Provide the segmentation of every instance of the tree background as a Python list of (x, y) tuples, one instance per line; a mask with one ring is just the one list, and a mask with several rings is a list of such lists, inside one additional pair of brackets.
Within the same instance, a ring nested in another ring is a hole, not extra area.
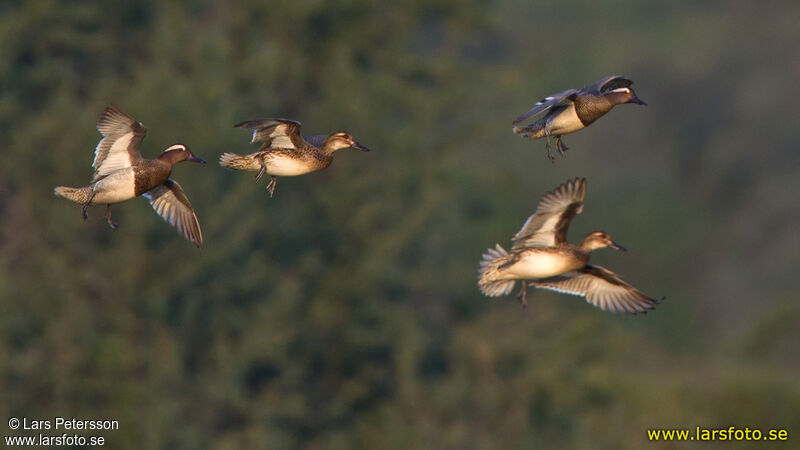
[[(682, 443), (647, 443), (648, 428), (788, 428), (790, 445), (800, 430), (800, 309), (798, 305), (800, 168), (795, 100), (800, 58), (800, 2), (691, 2), (467, 0), (233, 2), (87, 1), (19, 0), (0, 3), (0, 319), (0, 417), (116, 418), (121, 429), (103, 433), (110, 448), (228, 449), (247, 448), (680, 448)], [(489, 300), (478, 292), (474, 277), (481, 252), (498, 241), (505, 246), (546, 191), (578, 175), (589, 179), (586, 207), (571, 227), (571, 241), (594, 229), (606, 230), (630, 252), (599, 252), (592, 258), (654, 297), (668, 296), (655, 312), (639, 318), (602, 313), (576, 297), (536, 291), (523, 311), (512, 297)], [(99, 112), (111, 102), (146, 125), (145, 158), (181, 141), (211, 164), (178, 166), (173, 174), (193, 201), (205, 234), (206, 248), (197, 250), (154, 214), (144, 199), (114, 207), (120, 230), (110, 231), (96, 206), (84, 224), (78, 206), (53, 196), (53, 186), (88, 183)], [(373, 152), (340, 152), (329, 170), (280, 182), (273, 199), (248, 175), (219, 168), (215, 160), (223, 151), (251, 152), (248, 134), (231, 126), (240, 120), (274, 116), (299, 119), (307, 136), (347, 129)], [(608, 74), (628, 75), (647, 107), (623, 105), (582, 133), (565, 137), (570, 152), (550, 165), (541, 142), (523, 141), (510, 132), (511, 120), (547, 94), (594, 81)], [(696, 443), (704, 448), (753, 448), (753, 443)]]

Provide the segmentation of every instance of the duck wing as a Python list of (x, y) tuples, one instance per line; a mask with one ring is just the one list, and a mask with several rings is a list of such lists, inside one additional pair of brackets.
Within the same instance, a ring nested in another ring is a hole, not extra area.
[(130, 167), (143, 159), (139, 149), (142, 141), (146, 134), (146, 128), (140, 123), (121, 111), (116, 106), (112, 105), (105, 108), (97, 123), (97, 129), (103, 136), (95, 150), (95, 157), (92, 166), (95, 170), (92, 180), (92, 183), (114, 171)]
[(623, 280), (613, 272), (600, 266), (588, 265), (582, 269), (546, 279), (531, 282), (530, 285), (540, 288), (583, 297), (591, 304), (605, 311), (637, 314), (646, 312), (653, 309), (661, 301), (649, 297)]
[(516, 119), (514, 120), (513, 124), (517, 124), (542, 113), (550, 109), (555, 106), (562, 105), (566, 105), (572, 103), (574, 100), (574, 95), (578, 93), (578, 90), (574, 89), (569, 89), (547, 97), (546, 97), (538, 102), (528, 111), (521, 115)]
[(327, 139), (329, 135), (316, 135), (306, 138), (305, 137), (306, 143), (307, 142), (318, 148), (321, 148), (324, 143)]
[(263, 119), (247, 121), (237, 124), (234, 127), (253, 130), (251, 143), (259, 142), (263, 142), (262, 149), (273, 148), (297, 149), (302, 147), (303, 139), (300, 134), (301, 123), (290, 119), (274, 118)]
[(516, 235), (512, 238), (513, 244), (512, 251), (530, 247), (552, 247), (565, 242), (569, 224), (574, 217), (582, 212), (587, 182), (585, 178), (570, 180), (544, 195), (540, 201), (534, 214), (530, 216)]
[(606, 77), (597, 81), (596, 82), (581, 89), (580, 93), (584, 94), (602, 94), (619, 88), (630, 87), (634, 82), (622, 76), (616, 75), (612, 76)]
[(203, 245), (203, 238), (201, 229), (196, 214), (191, 205), (188, 198), (179, 183), (169, 178), (166, 182), (148, 191), (143, 194), (149, 201), (154, 210), (166, 221), (176, 228), (178, 232), (193, 243), (200, 249)]

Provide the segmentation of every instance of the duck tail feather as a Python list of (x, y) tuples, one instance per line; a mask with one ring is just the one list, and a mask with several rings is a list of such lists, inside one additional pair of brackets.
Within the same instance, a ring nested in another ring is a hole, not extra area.
[(496, 279), (499, 274), (499, 267), (508, 262), (512, 256), (500, 245), (496, 244), (495, 248), (489, 248), (482, 256), (478, 273), (478, 285), (482, 293), (488, 296), (493, 297), (509, 294), (515, 286), (516, 280)]
[(537, 139), (542, 138), (546, 136), (545, 128), (537, 123), (527, 126), (528, 127), (515, 126), (511, 129), (514, 133), (524, 138), (529, 139)]
[(63, 186), (58, 186), (54, 188), (54, 194), (72, 201), (76, 203), (83, 204), (87, 202), (89, 198), (91, 191), (91, 187), (82, 187), (78, 188)]
[(221, 155), (219, 159), (219, 163), (221, 166), (239, 170), (246, 170), (255, 171), (259, 170), (261, 166), (257, 159), (251, 155), (240, 155), (226, 152)]

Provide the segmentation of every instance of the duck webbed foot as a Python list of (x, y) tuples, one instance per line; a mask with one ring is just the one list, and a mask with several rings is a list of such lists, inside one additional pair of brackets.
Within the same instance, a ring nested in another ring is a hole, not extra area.
[(106, 217), (108, 224), (111, 228), (115, 230), (118, 228), (118, 224), (113, 221), (111, 217), (111, 204), (107, 205)]
[(267, 186), (267, 189), (269, 193), (271, 198), (273, 197), (275, 188), (277, 183), (277, 177), (271, 175), (271, 179)]
[(528, 284), (526, 280), (522, 280), (522, 286), (517, 298), (520, 302), (523, 308), (527, 307), (527, 301), (526, 297), (527, 293), (527, 288)]
[(562, 156), (563, 157), (565, 156), (565, 152), (569, 149), (564, 144), (561, 138), (561, 136), (556, 136), (556, 141), (555, 141), (557, 149)]

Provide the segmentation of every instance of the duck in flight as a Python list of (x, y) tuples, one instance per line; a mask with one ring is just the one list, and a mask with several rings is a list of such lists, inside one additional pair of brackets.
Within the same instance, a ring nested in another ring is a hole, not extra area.
[(258, 151), (247, 155), (240, 155), (232, 153), (223, 153), (220, 158), (220, 165), (237, 170), (257, 171), (255, 178), (256, 182), (267, 173), (271, 178), (267, 186), (270, 197), (273, 196), (277, 181), (277, 176), (296, 176), (325, 169), (332, 163), (334, 152), (341, 149), (350, 148), (368, 152), (368, 148), (358, 143), (349, 133), (342, 131), (326, 135), (318, 135), (303, 139), (300, 133), (301, 123), (293, 120), (277, 118), (246, 121), (235, 125), (235, 127), (252, 130), (252, 143), (259, 142), (263, 143)]
[(613, 241), (608, 234), (602, 231), (594, 231), (585, 236), (581, 244), (573, 245), (567, 241), (567, 230), (572, 219), (582, 212), (587, 180), (582, 178), (566, 182), (545, 195), (540, 201), (534, 214), (530, 216), (518, 233), (512, 238), (513, 244), (510, 253), (498, 244), (484, 253), (479, 269), (478, 284), (483, 294), (492, 297), (509, 294), (513, 289), (517, 280), (522, 280), (522, 287), (518, 298), (523, 306), (527, 306), (526, 295), (528, 282), (535, 287), (583, 297), (591, 304), (605, 311), (631, 313), (643, 313), (654, 308), (659, 301), (649, 297), (623, 280), (613, 272), (600, 266), (589, 264), (590, 253), (595, 250), (608, 247), (625, 252), (623, 247)]
[[(533, 139), (546, 138), (547, 157), (554, 162), (550, 146), (550, 137), (554, 136), (557, 151), (563, 156), (567, 149), (560, 136), (578, 131), (588, 126), (607, 113), (616, 105), (628, 103), (647, 105), (643, 100), (639, 99), (631, 87), (632, 81), (622, 76), (609, 76), (579, 90), (569, 89), (544, 98), (535, 104), (531, 109), (514, 120), (513, 132), (524, 138)], [(547, 113), (543, 117), (526, 126), (516, 125), (543, 113)]]
[(184, 161), (206, 163), (182, 144), (176, 144), (167, 148), (155, 159), (143, 159), (139, 148), (146, 134), (146, 128), (113, 105), (104, 109), (96, 127), (103, 137), (97, 145), (92, 167), (96, 169), (89, 185), (81, 187), (58, 186), (54, 189), (55, 194), (82, 205), (82, 214), (85, 221), (88, 217), (87, 211), (88, 205), (107, 204), (106, 219), (112, 230), (117, 228), (111, 217), (111, 205), (143, 195), (159, 215), (173, 226), (187, 239), (200, 248), (203, 244), (203, 237), (197, 216), (180, 184), (169, 178), (175, 164)]

